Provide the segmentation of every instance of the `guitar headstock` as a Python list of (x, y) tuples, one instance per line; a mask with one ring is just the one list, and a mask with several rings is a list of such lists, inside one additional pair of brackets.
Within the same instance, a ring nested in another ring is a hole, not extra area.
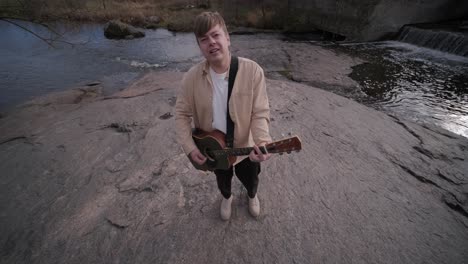
[(288, 154), (292, 152), (293, 151), (299, 152), (302, 148), (302, 144), (300, 140), (297, 136), (296, 136), (278, 141), (273, 142), (266, 145), (266, 148), (269, 153), (282, 153), (287, 152)]

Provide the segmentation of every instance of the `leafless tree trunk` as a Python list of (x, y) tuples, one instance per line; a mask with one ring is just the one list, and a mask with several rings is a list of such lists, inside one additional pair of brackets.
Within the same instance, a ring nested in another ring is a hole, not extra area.
[(238, 10), (239, 12), (238, 7), (239, 5), (238, 0), (236, 0), (235, 3), (235, 19), (238, 20), (239, 19), (239, 15)]
[(267, 27), (266, 26), (266, 18), (265, 5), (265, 1), (263, 0), (261, 1), (262, 9), (263, 24), (263, 28)]

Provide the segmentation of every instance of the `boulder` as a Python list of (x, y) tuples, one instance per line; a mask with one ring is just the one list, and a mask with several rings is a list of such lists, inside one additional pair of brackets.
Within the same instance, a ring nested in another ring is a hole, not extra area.
[(152, 23), (157, 24), (161, 22), (161, 21), (160, 17), (156, 16), (152, 16), (148, 18), (147, 21), (148, 23)]
[(150, 17), (145, 19), (144, 26), (144, 28), (149, 29), (157, 29), (159, 26), (160, 21), (161, 23), (161, 18), (157, 16), (152, 16)]
[(134, 27), (118, 20), (112, 20), (105, 26), (104, 33), (105, 36), (110, 39), (128, 39), (144, 37), (145, 33), (142, 31), (138, 30)]

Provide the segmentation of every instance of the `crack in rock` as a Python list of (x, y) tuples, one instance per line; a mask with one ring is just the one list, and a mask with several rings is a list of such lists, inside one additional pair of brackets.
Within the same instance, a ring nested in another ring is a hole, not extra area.
[(156, 92), (160, 90), (163, 90), (163, 88), (160, 88), (153, 90), (142, 93), (135, 95), (124, 95), (108, 96), (101, 99), (101, 100), (105, 100), (122, 99), (126, 99), (138, 97), (144, 96), (151, 93)]
[(401, 168), (406, 172), (418, 180), (424, 183), (427, 183), (435, 186), (443, 190), (446, 190), (444, 189), (436, 183), (420, 175), (419, 175), (409, 168), (403, 165), (393, 161), (391, 162), (397, 165)]
[(456, 182), (445, 175), (438, 169), (437, 170), (437, 176), (438, 176), (443, 179), (451, 183), (452, 184), (457, 185), (461, 185), (464, 183), (462, 182)]
[(420, 145), (422, 145), (424, 143), (421, 137), (415, 132), (411, 129), (402, 121), (397, 117), (392, 115), (389, 115), (395, 122), (401, 126), (416, 138), (420, 141)]
[(133, 193), (138, 192), (136, 193), (151, 192), (156, 193), (155, 187), (151, 186), (145, 186), (137, 188), (122, 189), (119, 187), (117, 187), (119, 191), (119, 193)]
[(94, 84), (93, 82), (92, 85), (86, 85), (89, 87), (93, 87), (91, 88), (77, 88), (76, 90), (81, 92), (81, 94), (75, 98), (76, 99), (72, 102), (75, 104), (77, 104), (88, 98), (92, 98), (96, 97), (101, 94), (101, 89), (95, 87), (93, 86), (97, 86), (99, 83)]
[(106, 218), (107, 222), (113, 226), (119, 229), (124, 229), (130, 225), (129, 223), (117, 223), (117, 222), (112, 220), (107, 217)]
[(444, 194), (442, 198), (442, 201), (446, 204), (452, 209), (457, 212), (468, 218), (468, 210), (463, 206), (464, 204), (459, 201), (458, 200), (453, 194)]
[(437, 159), (445, 161), (451, 161), (447, 156), (443, 154), (439, 154), (437, 155), (432, 152), (429, 150), (419, 146), (414, 146), (413, 149), (426, 156), (431, 159)]
[(428, 130), (429, 130), (436, 133), (444, 136), (451, 139), (457, 139), (457, 137), (455, 136), (450, 135), (442, 132), (443, 131), (437, 131), (434, 129), (433, 129), (425, 124), (422, 124), (421, 126)]
[(10, 138), (2, 141), (1, 140), (0, 145), (3, 144), (17, 140), (26, 139), (26, 140), (29, 139), (25, 136), (18, 136), (16, 137)]
[(120, 133), (124, 133), (126, 134), (128, 138), (128, 142), (132, 141), (131, 140), (130, 133), (132, 133), (134, 128), (140, 126), (137, 122), (134, 122), (130, 124), (127, 124), (118, 122), (114, 122), (112, 123), (104, 126), (99, 129), (104, 129), (111, 128), (115, 130), (116, 132)]
[(160, 116), (159, 115), (159, 119), (164, 120), (166, 120), (174, 116), (169, 112), (168, 112), (164, 114)]
[(431, 159), (436, 159), (436, 158), (432, 152), (426, 149), (419, 146), (413, 146), (413, 149), (426, 156)]
[(125, 124), (115, 122), (117, 123), (112, 123), (109, 125), (104, 126), (103, 128), (112, 128), (116, 131), (120, 133), (129, 133), (133, 131), (131, 127), (135, 127), (137, 125), (134, 123), (130, 125)]

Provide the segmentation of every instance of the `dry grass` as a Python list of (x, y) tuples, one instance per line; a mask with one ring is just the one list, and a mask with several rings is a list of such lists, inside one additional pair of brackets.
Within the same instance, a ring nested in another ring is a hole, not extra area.
[[(177, 31), (191, 31), (194, 17), (206, 9), (195, 7), (193, 3), (203, 4), (205, 1), (170, 0), (166, 1), (162, 0), (85, 0), (81, 1), (73, 0), (12, 0), (0, 0), (0, 12), (0, 16), (24, 18), (43, 21), (62, 20), (100, 22), (106, 22), (110, 20), (117, 19), (138, 26), (145, 26), (149, 17), (153, 16), (157, 16), (162, 19), (158, 26), (169, 28)], [(8, 6), (8, 9), (1, 8)]]
[[(0, 16), (12, 16), (43, 21), (58, 20), (86, 21), (97, 22), (106, 22), (113, 19), (118, 19), (137, 26), (147, 26), (147, 19), (152, 16), (159, 16), (162, 20), (159, 25), (175, 31), (191, 31), (195, 16), (206, 9), (193, 7), (196, 4), (205, 4), (209, 0), (94, 0), (0, 0)], [(262, 7), (252, 1), (245, 1), (211, 0), (210, 10), (218, 10), (225, 18), (228, 25), (233, 26), (244, 26), (274, 29), (282, 29), (287, 22), (281, 12), (281, 6)], [(7, 9), (1, 7), (9, 6)]]
[(119, 19), (131, 23), (138, 24), (144, 22), (145, 18), (152, 16), (160, 16), (160, 12), (161, 8), (157, 4), (149, 2), (140, 2), (124, 1), (120, 2), (116, 1), (105, 1), (105, 6), (102, 2), (94, 1), (86, 1), (83, 5), (78, 7), (58, 6), (52, 6), (50, 5), (42, 9), (40, 14), (38, 14), (39, 18), (47, 20), (52, 19), (61, 19), (81, 21), (89, 21), (102, 22), (114, 19)]

